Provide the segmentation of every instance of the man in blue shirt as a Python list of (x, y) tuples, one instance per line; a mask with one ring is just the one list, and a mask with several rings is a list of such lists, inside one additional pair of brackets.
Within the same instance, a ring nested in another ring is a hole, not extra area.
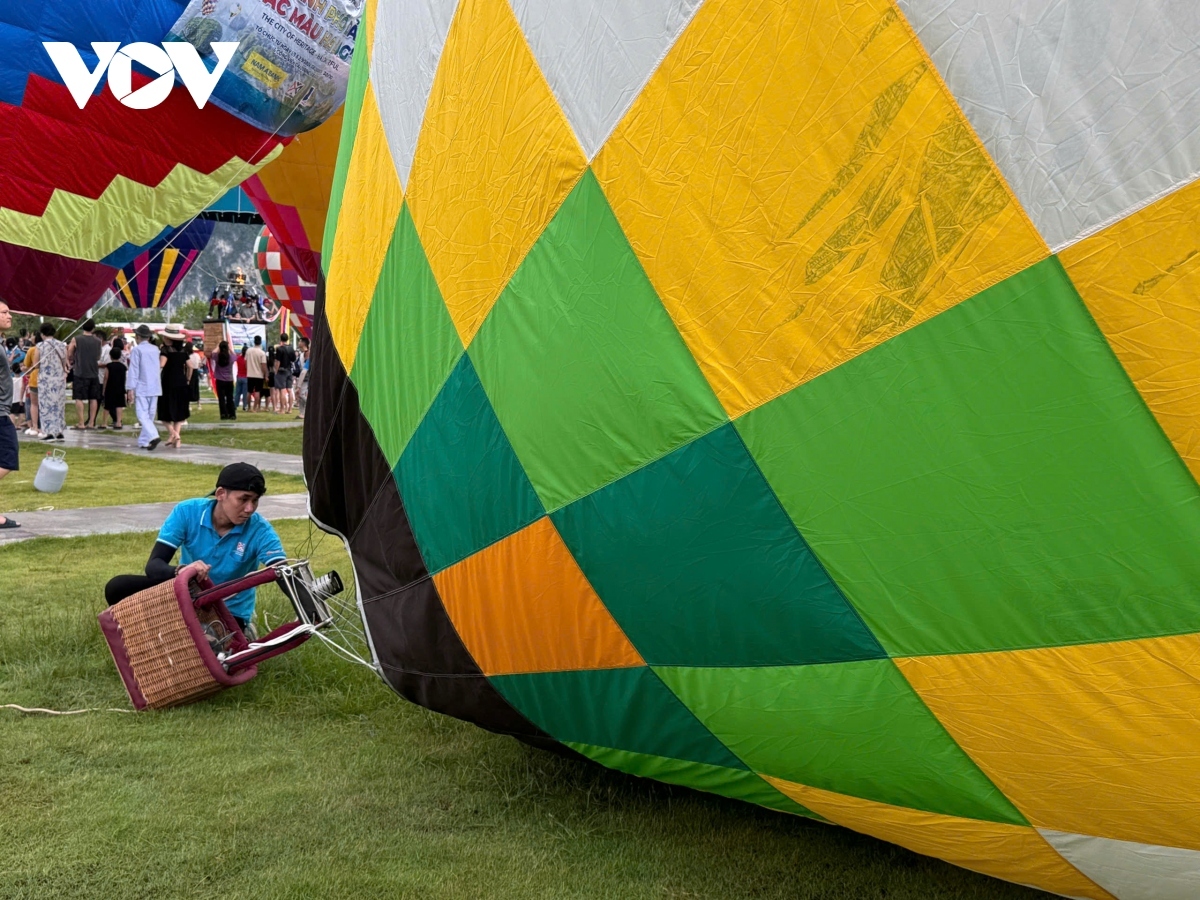
[[(104, 589), (109, 606), (137, 592), (174, 578), (180, 567), (196, 563), (201, 575), (206, 575), (215, 583), (225, 583), (286, 558), (280, 539), (270, 523), (256, 511), (260, 499), (266, 491), (265, 479), (257, 468), (247, 463), (236, 463), (224, 468), (218, 477), (216, 489), (211, 496), (181, 502), (171, 513), (161, 528), (143, 575), (119, 575), (110, 580)], [(255, 589), (248, 589), (226, 600), (226, 606), (245, 631), (255, 609)], [(177, 550), (180, 554), (180, 566), (170, 564)]]

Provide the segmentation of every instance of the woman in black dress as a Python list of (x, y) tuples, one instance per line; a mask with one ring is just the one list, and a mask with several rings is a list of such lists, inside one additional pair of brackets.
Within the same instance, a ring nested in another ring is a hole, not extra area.
[(165, 446), (182, 447), (180, 435), (181, 424), (190, 417), (190, 391), (191, 371), (195, 364), (192, 358), (192, 351), (181, 329), (176, 326), (168, 326), (161, 334), (163, 341), (160, 355), (161, 377), (161, 393), (158, 404), (158, 416), (167, 429), (168, 435)]

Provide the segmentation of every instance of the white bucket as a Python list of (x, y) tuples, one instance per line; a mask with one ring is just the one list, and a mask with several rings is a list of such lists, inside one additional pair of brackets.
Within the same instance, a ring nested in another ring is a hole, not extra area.
[(61, 490), (68, 472), (68, 465), (65, 460), (65, 451), (56, 449), (46, 454), (48, 455), (41, 462), (33, 483), (34, 489), (46, 493), (56, 493)]

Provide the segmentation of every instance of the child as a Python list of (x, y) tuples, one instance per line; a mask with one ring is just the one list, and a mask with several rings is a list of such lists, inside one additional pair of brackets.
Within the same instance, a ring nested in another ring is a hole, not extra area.
[(111, 427), (115, 430), (123, 429), (123, 413), (126, 403), (126, 378), (127, 368), (122, 361), (122, 353), (120, 348), (114, 346), (109, 354), (110, 361), (105, 368), (104, 397), (104, 407), (113, 423)]

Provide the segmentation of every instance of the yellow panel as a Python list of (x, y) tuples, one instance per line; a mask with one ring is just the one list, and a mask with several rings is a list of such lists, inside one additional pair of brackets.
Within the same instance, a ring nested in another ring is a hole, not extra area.
[(372, 84), (367, 82), (354, 145), (348, 170), (326, 287), (326, 314), (333, 339), (347, 371), (352, 370), (360, 336), (403, 200), (403, 193), (384, 133)]
[(1112, 896), (1064, 860), (1033, 828), (953, 817), (888, 805), (830, 792), (764, 776), (773, 785), (790, 798), (837, 824), (980, 873), (1064, 895), (1092, 900), (1115, 900)]
[(506, 0), (463, 0), (453, 21), (432, 88), (408, 186), (408, 201), (415, 225), (446, 304), (464, 345), (468, 344), (508, 280), (586, 167), (586, 159), (539, 69)]
[(899, 668), (958, 743), (1034, 825), (1050, 829), (1149, 844), (1200, 849), (1200, 635), (1007, 652), (896, 659)]
[(283, 145), (277, 145), (257, 164), (247, 163), (235, 157), (211, 173), (205, 174), (178, 163), (157, 186), (148, 186), (122, 176), (113, 179), (98, 198), (92, 199), (55, 188), (42, 216), (35, 216), (0, 207), (0, 240), (79, 259), (100, 260), (126, 243), (145, 244), (152, 242), (168, 226), (180, 225), (192, 218), (195, 213), (278, 157)]
[(1049, 251), (1007, 188), (906, 25), (887, 1), (711, 0), (705, 3), (593, 164), (619, 220), (661, 297), (730, 416), (737, 416), (1047, 256)]
[(1105, 336), (1166, 433), (1195, 476), (1200, 479), (1200, 234), (1196, 231), (1200, 209), (1200, 182), (1196, 182), (1093, 236), (1062, 251), (1059, 256)]

